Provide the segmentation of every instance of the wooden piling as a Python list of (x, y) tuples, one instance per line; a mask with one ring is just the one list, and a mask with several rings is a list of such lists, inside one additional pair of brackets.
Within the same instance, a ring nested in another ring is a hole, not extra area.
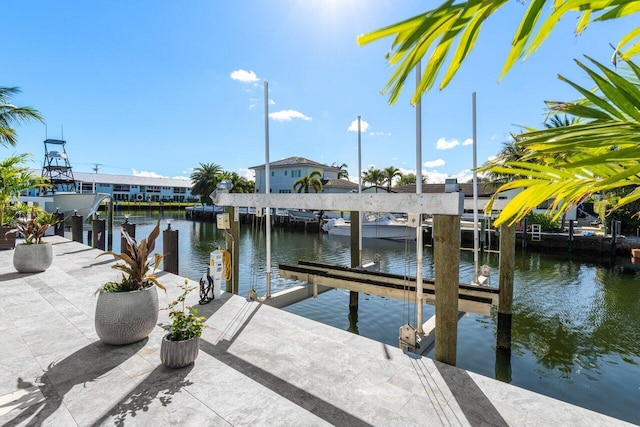
[(500, 249), (499, 262), (499, 291), (500, 289), (498, 312), (497, 337), (497, 343), (496, 347), (499, 349), (511, 349), (512, 304), (515, 261), (515, 227), (504, 223), (500, 225), (500, 241), (499, 245)]
[(71, 218), (72, 230), (72, 240), (79, 243), (83, 244), (83, 216), (77, 215), (77, 211)]
[(460, 216), (454, 215), (433, 215), (434, 260), (435, 270), (435, 314), (436, 318), (435, 339), (435, 360), (456, 366), (457, 339), (459, 270), (460, 256)]
[[(351, 267), (354, 268), (360, 266), (362, 262), (361, 258), (359, 229), (360, 217), (360, 211), (350, 211), (350, 243)], [(357, 317), (357, 312), (359, 296), (359, 292), (350, 291), (349, 307), (356, 310), (356, 319)]]
[(568, 248), (568, 252), (571, 254), (573, 252), (574, 238), (574, 220), (569, 220), (569, 235)]
[(177, 275), (179, 270), (178, 257), (178, 242), (179, 234), (178, 230), (171, 229), (171, 226), (169, 222), (167, 229), (163, 231), (163, 270)]
[(57, 209), (56, 208), (55, 217), (58, 221), (54, 227), (54, 233), (55, 235), (64, 237), (64, 214)]
[(114, 201), (110, 197), (108, 204), (108, 208), (107, 231), (107, 246), (108, 250), (113, 250), (113, 231), (114, 205)]
[[(127, 233), (131, 238), (135, 239), (136, 229), (136, 225), (129, 222), (127, 217), (124, 222), (121, 226), (123, 230), (127, 232)], [(131, 255), (131, 254), (128, 248), (126, 240), (122, 234), (121, 237), (120, 245), (121, 249), (121, 252)]]
[(105, 250), (106, 246), (105, 245), (105, 241), (106, 221), (102, 219), (97, 219), (97, 218), (92, 221), (92, 247), (102, 250)]
[(225, 243), (227, 250), (232, 254), (232, 276), (231, 281), (226, 281), (226, 292), (231, 292), (235, 294), (239, 294), (239, 215), (235, 216), (235, 210), (239, 208), (229, 207), (225, 207), (224, 212), (228, 214), (230, 227), (225, 236)]

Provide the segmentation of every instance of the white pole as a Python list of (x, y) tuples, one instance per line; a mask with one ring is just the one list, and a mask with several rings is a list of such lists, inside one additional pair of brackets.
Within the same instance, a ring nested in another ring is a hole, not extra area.
[[(270, 176), (269, 153), (269, 121), (268, 98), (268, 82), (264, 81), (264, 88), (265, 132), (265, 193), (270, 194)], [(265, 207), (266, 211), (265, 215), (266, 221), (266, 298), (271, 298), (271, 228), (270, 207)]]
[(473, 138), (473, 193), (474, 209), (473, 213), (474, 225), (474, 283), (478, 283), (479, 265), (479, 241), (478, 218), (478, 209), (477, 168), (477, 149), (476, 126), (476, 93), (472, 92), (472, 132)]
[[(424, 334), (423, 325), (423, 276), (422, 272), (423, 268), (423, 237), (422, 216), (419, 211), (418, 222), (416, 229), (416, 288), (417, 310), (417, 334)], [(416, 193), (422, 193), (422, 146), (421, 96), (416, 105)], [(421, 78), (421, 63), (419, 60), (416, 69), (416, 87), (419, 86)]]
[[(362, 179), (361, 156), (361, 116), (357, 116), (358, 134), (358, 194), (361, 194), (362, 190)], [(358, 266), (362, 266), (362, 226), (363, 212), (358, 212), (359, 217), (358, 226), (359, 239), (358, 244)]]

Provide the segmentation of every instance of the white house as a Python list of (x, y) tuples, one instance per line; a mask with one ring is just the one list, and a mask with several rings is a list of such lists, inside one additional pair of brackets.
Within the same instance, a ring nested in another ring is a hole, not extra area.
[[(300, 178), (308, 175), (315, 170), (322, 172), (323, 192), (348, 192), (358, 185), (346, 180), (338, 180), (339, 168), (329, 166), (301, 157), (290, 157), (285, 159), (280, 160), (269, 163), (270, 175), (270, 193), (291, 193), (296, 191), (293, 188), (294, 182)], [(265, 164), (255, 166), (249, 168), (255, 171), (255, 188), (257, 193), (264, 193), (266, 185), (265, 172)]]
[[(181, 201), (196, 200), (200, 197), (191, 194), (192, 180), (184, 179), (149, 177), (95, 173), (75, 172), (73, 174), (77, 191), (83, 193), (99, 192), (111, 195), (114, 200), (131, 201)], [(34, 188), (27, 191), (25, 196), (37, 196), (38, 190)], [(33, 170), (34, 174), (39, 175), (39, 171)]]

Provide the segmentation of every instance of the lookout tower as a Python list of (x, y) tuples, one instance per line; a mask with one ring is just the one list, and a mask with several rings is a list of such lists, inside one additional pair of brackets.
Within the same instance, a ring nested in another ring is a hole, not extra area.
[(42, 176), (48, 178), (52, 186), (50, 191), (53, 193), (60, 192), (76, 192), (75, 181), (65, 148), (66, 140), (47, 139), (44, 141), (45, 151), (45, 158), (42, 172)]

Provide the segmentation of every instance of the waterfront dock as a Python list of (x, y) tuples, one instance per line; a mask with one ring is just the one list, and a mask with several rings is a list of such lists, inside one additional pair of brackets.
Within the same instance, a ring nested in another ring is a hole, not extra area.
[[(0, 425), (119, 425), (136, 426), (159, 425), (339, 425), (343, 426), (374, 425), (388, 426), (435, 425), (625, 425), (622, 421), (419, 356), (228, 293), (199, 309), (209, 327), (203, 333), (199, 356), (194, 365), (173, 371), (160, 365), (159, 349), (164, 325), (169, 323), (167, 311), (160, 311), (159, 324), (148, 339), (120, 348), (101, 343), (94, 330), (95, 292), (100, 285), (120, 274), (109, 267), (115, 262), (109, 257), (96, 258), (100, 251), (56, 236), (47, 238), (54, 246), (54, 263), (45, 273), (19, 274), (12, 267), (13, 250), (0, 251)], [(160, 308), (180, 294), (177, 286), (185, 279), (162, 271), (158, 276), (169, 292), (159, 291)], [(195, 290), (187, 301), (196, 306), (199, 294)]]

